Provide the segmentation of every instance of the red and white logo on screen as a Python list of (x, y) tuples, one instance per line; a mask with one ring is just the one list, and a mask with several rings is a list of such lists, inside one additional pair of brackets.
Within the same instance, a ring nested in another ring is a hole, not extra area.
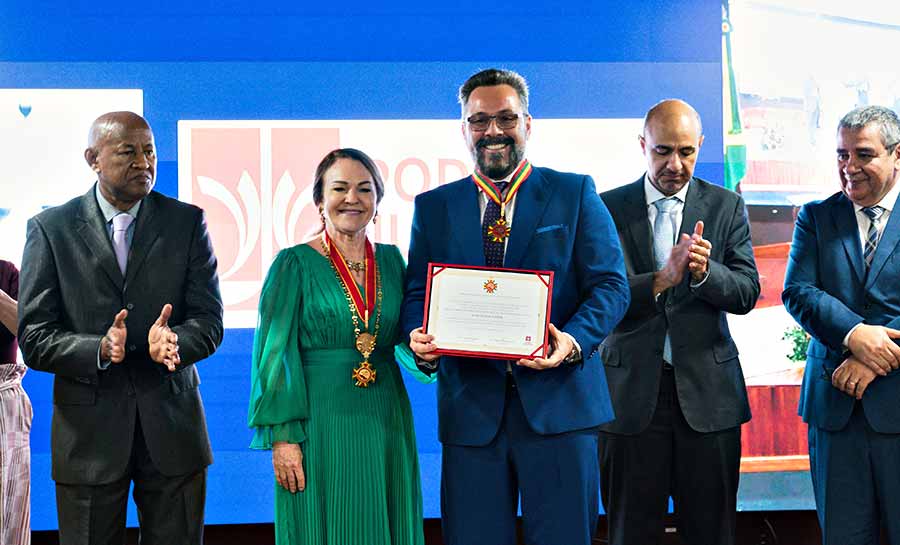
[[(221, 121), (178, 121), (179, 199), (201, 206), (206, 212), (208, 224), (217, 258), (227, 327), (255, 328), (259, 292), (270, 263), (279, 250), (305, 241), (318, 232), (321, 223), (311, 195), (315, 167), (326, 153), (341, 146), (362, 149), (376, 161), (385, 183), (385, 196), (378, 209), (378, 222), (369, 229), (373, 241), (396, 244), (405, 253), (407, 249), (415, 195), (471, 173), (471, 161), (460, 131), (460, 119), (436, 120)], [(636, 134), (642, 125), (641, 119), (542, 119), (534, 122), (527, 153), (532, 163), (592, 174), (600, 191), (635, 179), (645, 169), (639, 147), (622, 135)], [(583, 146), (571, 146), (572, 141), (585, 142), (604, 153), (583, 153)]]
[[(380, 206), (377, 224), (370, 227), (369, 236), (375, 241), (396, 244), (406, 251), (415, 194), (465, 176), (470, 169), (464, 161), (466, 151), (459, 138), (458, 122), (438, 121), (238, 122), (179, 122), (179, 198), (205, 209), (209, 231), (218, 261), (222, 293), (226, 308), (226, 327), (255, 327), (259, 292), (270, 263), (279, 250), (308, 240), (320, 231), (321, 220), (312, 199), (312, 188), (316, 166), (329, 151), (342, 147), (358, 147), (374, 158), (385, 182), (385, 197)], [(385, 145), (390, 141), (404, 145)]]

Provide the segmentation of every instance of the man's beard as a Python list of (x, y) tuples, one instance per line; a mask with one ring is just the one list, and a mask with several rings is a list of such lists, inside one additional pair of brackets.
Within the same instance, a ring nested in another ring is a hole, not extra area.
[[(476, 143), (476, 160), (480, 172), (494, 180), (500, 180), (511, 174), (513, 170), (519, 164), (523, 150), (517, 146), (515, 140), (511, 137), (507, 136), (490, 137), (483, 138)], [(509, 160), (504, 159), (505, 150), (496, 153), (486, 149), (486, 145), (505, 144), (508, 146)]]

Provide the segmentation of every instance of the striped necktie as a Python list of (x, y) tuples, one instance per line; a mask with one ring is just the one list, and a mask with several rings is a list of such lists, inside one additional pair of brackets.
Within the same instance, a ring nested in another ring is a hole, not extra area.
[(867, 268), (870, 267), (872, 262), (879, 237), (878, 224), (885, 210), (883, 207), (879, 206), (863, 207), (862, 211), (870, 220), (868, 228), (864, 250), (864, 259)]
[[(505, 248), (505, 241), (495, 242), (488, 231), (489, 227), (500, 218), (500, 205), (496, 203), (491, 199), (488, 199), (484, 214), (482, 227), (483, 233), (483, 249), (486, 265), (490, 267), (503, 267)], [(494, 182), (501, 194), (504, 194), (508, 182)]]

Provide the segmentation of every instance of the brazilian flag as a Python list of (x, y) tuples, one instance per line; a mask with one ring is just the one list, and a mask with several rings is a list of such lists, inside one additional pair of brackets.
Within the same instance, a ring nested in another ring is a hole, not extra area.
[(747, 160), (747, 152), (742, 130), (739, 101), (732, 59), (730, 10), (728, 0), (723, 0), (722, 38), (723, 70), (723, 106), (724, 172), (724, 187), (737, 192), (740, 183), (746, 174)]

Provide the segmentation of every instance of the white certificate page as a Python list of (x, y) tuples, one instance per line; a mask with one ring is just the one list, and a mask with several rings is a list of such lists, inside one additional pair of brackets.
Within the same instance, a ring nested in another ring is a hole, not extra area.
[(438, 351), (465, 352), (469, 355), (489, 357), (500, 355), (520, 357), (543, 356), (542, 348), (545, 343), (550, 274), (526, 271), (519, 272), (434, 266), (433, 271), (428, 311), (427, 332), (434, 335)]

